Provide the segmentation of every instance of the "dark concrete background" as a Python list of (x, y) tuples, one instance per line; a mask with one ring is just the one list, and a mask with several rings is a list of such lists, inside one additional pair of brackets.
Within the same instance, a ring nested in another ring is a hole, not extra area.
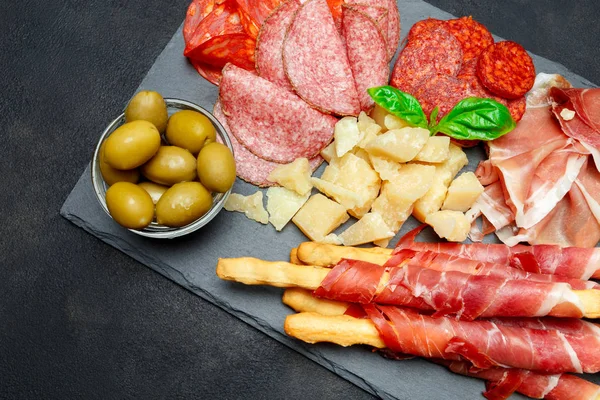
[[(78, 229), (59, 216), (58, 210), (89, 160), (99, 132), (121, 109), (183, 19), (188, 1), (129, 0), (81, 1), (71, 0), (37, 1), (0, 1), (0, 205), (2, 213), (0, 237), (0, 398), (213, 398), (364, 399), (372, 397), (328, 371), (255, 330)], [(496, 34), (519, 42), (533, 52), (562, 63), (593, 82), (600, 83), (600, 29), (597, 22), (600, 3), (593, 0), (561, 1), (517, 1), (433, 0), (433, 4), (456, 15), (472, 15)]]

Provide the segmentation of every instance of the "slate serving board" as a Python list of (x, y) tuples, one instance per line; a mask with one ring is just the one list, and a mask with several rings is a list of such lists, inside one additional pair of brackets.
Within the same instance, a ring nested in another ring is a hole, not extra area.
[[(427, 399), (443, 397), (447, 399), (482, 399), (483, 382), (455, 375), (443, 368), (420, 359), (407, 360), (403, 362), (387, 360), (362, 347), (344, 348), (332, 345), (307, 345), (286, 336), (283, 331), (283, 320), (291, 311), (281, 303), (281, 289), (248, 286), (219, 280), (214, 273), (218, 257), (252, 256), (268, 260), (287, 260), (291, 249), (307, 238), (291, 223), (278, 233), (271, 225), (263, 225), (247, 219), (243, 214), (223, 211), (206, 227), (188, 236), (172, 240), (153, 240), (138, 236), (118, 226), (100, 208), (93, 190), (88, 166), (62, 207), (60, 214), (83, 229), (203, 298), (211, 302), (273, 338), (290, 347), (374, 395), (387, 399)], [(218, 94), (217, 88), (200, 77), (182, 55), (184, 45), (181, 26), (151, 68), (137, 90), (157, 90), (165, 96), (186, 99), (211, 111)], [(403, 37), (416, 21), (429, 17), (447, 19), (453, 16), (421, 0), (399, 0)], [(537, 72), (560, 73), (578, 87), (596, 86), (585, 79), (570, 72), (563, 66), (533, 54)], [(473, 170), (484, 155), (480, 147), (468, 151), (470, 163), (464, 170)], [(238, 179), (234, 187), (234, 193), (252, 194), (257, 188)], [(417, 222), (411, 219), (404, 226), (399, 236), (416, 226)], [(600, 373), (586, 378), (600, 384)], [(104, 127), (98, 127), (99, 136)], [(316, 174), (322, 173), (323, 165)]]

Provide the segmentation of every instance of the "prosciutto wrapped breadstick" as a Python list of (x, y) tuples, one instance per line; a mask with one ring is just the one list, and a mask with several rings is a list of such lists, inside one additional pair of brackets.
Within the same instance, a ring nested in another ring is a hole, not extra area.
[(462, 361), (467, 359), (475, 368), (486, 369), (496, 367), (508, 367), (532, 370), (542, 373), (588, 372), (593, 373), (600, 371), (600, 349), (592, 338), (592, 346), (582, 346), (581, 335), (552, 330), (533, 329), (525, 327), (511, 326), (486, 320), (466, 321), (459, 321), (445, 317), (435, 318), (397, 307), (370, 304), (362, 306), (369, 319), (358, 319), (348, 315), (336, 316), (326, 316), (315, 313), (301, 313), (287, 316), (284, 326), (285, 333), (308, 343), (329, 342), (345, 346), (357, 344), (365, 344), (378, 348), (387, 348), (393, 352), (431, 358)]
[(509, 265), (536, 273), (560, 275), (566, 277), (579, 279), (600, 278), (600, 248), (561, 247), (557, 245), (516, 245), (512, 247), (501, 244), (486, 244), (482, 243), (464, 244), (444, 242), (433, 243), (421, 242), (415, 242), (415, 238), (427, 225), (422, 225), (409, 232), (400, 239), (394, 252), (406, 249), (421, 251), (431, 251), (449, 254), (471, 259)]
[(360, 248), (340, 246), (311, 242), (304, 242), (298, 248), (296, 255), (305, 264), (324, 266), (332, 266), (344, 259), (349, 259), (365, 261), (376, 264), (397, 266), (405, 263), (439, 271), (457, 271), (473, 275), (489, 275), (503, 278), (525, 280), (540, 282), (564, 282), (569, 284), (572, 289), (580, 290), (589, 289), (600, 289), (600, 284), (592, 281), (571, 278), (555, 275), (534, 273), (511, 267), (507, 265), (464, 258), (444, 253), (439, 253), (431, 251), (417, 251), (406, 249), (401, 250), (392, 256), (391, 249), (383, 249), (388, 251), (383, 253), (379, 247), (376, 252), (369, 248)]
[(536, 316), (551, 315), (563, 317), (581, 317), (600, 318), (600, 290), (573, 290), (565, 283), (543, 283), (504, 279), (486, 276), (475, 276), (454, 272), (443, 273), (411, 266), (390, 268), (355, 260), (345, 260), (332, 269), (313, 266), (301, 266), (283, 262), (269, 262), (252, 258), (218, 259), (217, 274), (220, 278), (252, 285), (267, 285), (279, 287), (297, 287), (316, 291), (316, 295), (333, 300), (363, 303), (377, 302), (383, 304), (403, 305), (429, 311), (437, 311), (439, 315), (452, 314), (464, 319), (498, 316)]

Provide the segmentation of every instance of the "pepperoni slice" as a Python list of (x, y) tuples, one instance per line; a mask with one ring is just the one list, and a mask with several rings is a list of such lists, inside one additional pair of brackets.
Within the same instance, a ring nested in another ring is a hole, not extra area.
[(185, 43), (187, 43), (190, 39), (199, 24), (205, 17), (211, 13), (215, 5), (215, 0), (193, 0), (189, 6), (187, 10), (183, 30), (183, 34)]
[(346, 2), (345, 0), (327, 0), (327, 3), (336, 26), (339, 31), (341, 29), (342, 7)]
[(199, 58), (193, 55), (200, 46), (212, 38), (223, 35), (245, 33), (244, 27), (241, 24), (239, 14), (234, 3), (227, 1), (218, 5), (204, 18), (200, 22), (194, 32), (186, 43), (186, 47), (184, 51), (184, 56), (194, 58)]
[(507, 103), (507, 107), (516, 123), (519, 122), (523, 116), (526, 110), (526, 99), (523, 95), (523, 97), (517, 99), (509, 100)]
[(447, 28), (457, 39), (460, 43), (463, 51), (463, 60), (468, 61), (479, 56), (485, 49), (494, 43), (494, 40), (491, 34), (485, 26), (476, 21), (471, 16), (447, 21)]
[(532, 59), (523, 47), (517, 43), (510, 41), (504, 41), (493, 44), (483, 51), (479, 58), (477, 66), (477, 75), (484, 86), (496, 95), (509, 99), (516, 99), (522, 96), (532, 88), (535, 80), (535, 68)]
[(188, 56), (205, 64), (211, 65), (215, 67), (224, 67), (228, 62), (248, 70), (254, 70), (255, 66), (254, 52), (256, 43), (254, 39), (245, 33), (238, 33), (232, 34), (217, 36), (207, 41), (193, 50)]
[(467, 83), (454, 77), (443, 74), (438, 74), (422, 82), (414, 95), (420, 103), (425, 113), (428, 117), (436, 106), (439, 108), (438, 121), (446, 114), (459, 102), (465, 98), (470, 96), (470, 89)]
[(238, 6), (240, 13), (241, 22), (249, 35), (255, 38), (258, 36), (259, 30), (265, 20), (282, 2), (281, 0), (235, 0)]
[(221, 68), (212, 66), (210, 65), (204, 64), (196, 60), (190, 59), (192, 65), (201, 76), (213, 84), (218, 86), (222, 75), (221, 72)]
[(391, 84), (395, 87), (403, 91), (414, 94), (420, 82), (425, 80), (436, 74), (442, 74), (454, 76), (460, 71), (462, 64), (462, 52), (459, 41), (443, 27), (438, 27), (432, 30), (421, 30), (419, 34), (409, 41), (398, 57), (392, 73)]

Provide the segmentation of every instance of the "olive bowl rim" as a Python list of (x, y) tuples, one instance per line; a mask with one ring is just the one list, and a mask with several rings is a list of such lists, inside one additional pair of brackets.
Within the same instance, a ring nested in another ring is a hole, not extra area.
[[(198, 219), (191, 223), (182, 227), (169, 227), (152, 222), (149, 226), (141, 230), (124, 228), (135, 234), (145, 237), (160, 239), (171, 239), (183, 236), (194, 232), (208, 224), (223, 208), (226, 201), (231, 193), (232, 187), (227, 192), (213, 194), (213, 203), (208, 212)], [(107, 207), (105, 199), (105, 194), (108, 187), (103, 178), (100, 171), (99, 160), (99, 151), (102, 144), (116, 129), (125, 123), (124, 111), (112, 121), (108, 125), (103, 131), (95, 147), (91, 165), (91, 175), (92, 183), (96, 197), (103, 211), (114, 221)], [(199, 112), (207, 117), (211, 122), (215, 128), (218, 135), (222, 141), (234, 155), (234, 150), (228, 134), (216, 117), (210, 112), (202, 107), (189, 101), (177, 98), (164, 98), (168, 111), (172, 111), (191, 110)]]

